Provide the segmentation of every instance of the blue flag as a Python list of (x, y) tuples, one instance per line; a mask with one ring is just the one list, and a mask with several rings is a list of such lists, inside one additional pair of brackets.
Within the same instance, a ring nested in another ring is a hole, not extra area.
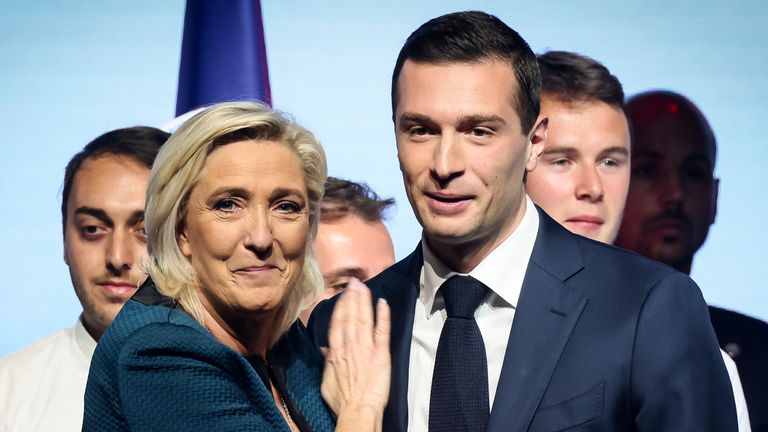
[(237, 100), (258, 100), (271, 105), (271, 99), (260, 0), (187, 0), (184, 25), (176, 111), (177, 116), (206, 104)]

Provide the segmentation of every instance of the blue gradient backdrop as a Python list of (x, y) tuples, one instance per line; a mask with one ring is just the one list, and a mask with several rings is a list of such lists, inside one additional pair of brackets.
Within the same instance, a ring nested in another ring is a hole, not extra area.
[[(421, 234), (404, 194), (396, 158), (389, 102), (390, 74), (399, 48), (408, 34), (424, 21), (443, 13), (472, 8), (493, 12), (520, 32), (537, 52), (556, 48), (581, 52), (602, 61), (622, 80), (628, 95), (653, 88), (673, 88), (689, 96), (710, 119), (720, 145), (716, 173), (721, 179), (719, 215), (707, 241), (694, 262), (693, 275), (708, 301), (768, 320), (768, 279), (765, 274), (768, 238), (762, 218), (768, 211), (766, 199), (768, 147), (762, 134), (768, 122), (768, 80), (764, 77), (768, 67), (768, 10), (761, 1), (634, 1), (609, 3), (594, 1), (396, 1), (378, 2), (266, 0), (262, 3), (274, 107), (289, 111), (320, 137), (326, 147), (332, 175), (366, 181), (384, 196), (394, 196), (399, 203), (389, 222), (399, 258), (410, 252)], [(60, 206), (63, 169), (68, 159), (86, 143), (106, 130), (140, 124), (159, 126), (174, 116), (184, 8), (183, 1), (98, 1), (7, 0), (0, 2), (0, 142), (1, 155), (0, 292), (0, 354), (5, 354), (76, 321), (80, 308), (62, 258)]]

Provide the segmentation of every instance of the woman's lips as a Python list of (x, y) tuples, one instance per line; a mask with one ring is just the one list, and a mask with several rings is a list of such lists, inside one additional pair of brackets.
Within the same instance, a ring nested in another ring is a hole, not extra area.
[(249, 272), (257, 272), (270, 270), (278, 268), (274, 265), (269, 264), (266, 264), (262, 265), (254, 265), (237, 268), (236, 271)]
[(259, 276), (267, 274), (272, 271), (278, 270), (277, 266), (271, 265), (257, 265), (244, 267), (239, 268), (234, 271), (235, 273), (247, 276)]

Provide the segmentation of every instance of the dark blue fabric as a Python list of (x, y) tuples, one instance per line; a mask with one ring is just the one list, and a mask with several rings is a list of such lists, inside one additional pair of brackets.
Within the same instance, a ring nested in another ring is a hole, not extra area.
[[(206, 329), (180, 309), (166, 305), (146, 305), (130, 299), (100, 340), (93, 357), (85, 395), (84, 431), (289, 431), (288, 427), (270, 392), (245, 357), (215, 340)], [(323, 363), (322, 358), (306, 335), (302, 326), (297, 321), (278, 343), (290, 350), (287, 371), (287, 391), (314, 431), (333, 431), (334, 424), (319, 392)]]
[(259, 100), (271, 105), (271, 98), (261, 9), (259, 0), (231, 0), (221, 1), (199, 0), (187, 0), (184, 25), (176, 111), (177, 116), (204, 105), (235, 100)]
[(489, 405), (487, 363), (485, 348), (480, 330), (474, 317), (474, 313), (486, 296), (488, 290), (482, 283), (469, 276), (460, 276), (456, 275), (444, 282), (439, 289), (445, 303), (447, 317), (441, 332), (436, 353), (430, 398), (429, 419), (429, 432), (465, 431), (469, 432), (486, 430), (490, 410)]
[[(735, 405), (729, 380), (700, 290), (690, 278), (668, 267), (635, 254), (571, 234), (539, 209), (540, 221), (538, 234), (522, 287), (488, 424), (488, 431), (573, 431), (608, 432), (621, 431), (662, 432), (699, 431), (716, 432), (737, 430)], [(407, 427), (408, 369), (414, 312), (419, 290), (419, 278), (423, 261), (418, 245), (415, 252), (367, 282), (375, 302), (380, 296), (388, 300), (392, 313), (392, 381), (390, 399), (384, 414), (384, 431), (405, 431)], [(336, 298), (321, 303), (314, 309), (309, 328), (311, 337), (320, 346), (326, 346), (328, 326)]]
[(752, 432), (768, 432), (768, 323), (733, 311), (710, 306), (709, 311), (712, 323), (721, 347), (725, 351), (732, 357), (737, 367), (748, 409)]

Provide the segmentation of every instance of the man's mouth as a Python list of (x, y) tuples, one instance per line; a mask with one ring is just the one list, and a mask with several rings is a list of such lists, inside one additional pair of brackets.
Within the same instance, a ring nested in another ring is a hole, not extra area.
[(121, 280), (105, 280), (97, 283), (108, 296), (111, 297), (126, 298), (133, 294), (138, 288), (137, 284), (129, 281)]
[(574, 217), (570, 218), (565, 221), (568, 224), (584, 230), (595, 230), (599, 228), (604, 224), (604, 220), (600, 217), (587, 215), (581, 215)]
[(428, 199), (428, 204), (430, 208), (434, 213), (442, 215), (450, 215), (457, 214), (465, 210), (470, 205), (470, 201), (474, 198), (470, 195), (462, 195), (437, 192), (424, 192), (424, 194)]
[(676, 216), (663, 216), (652, 219), (647, 226), (647, 231), (651, 231), (656, 233), (662, 237), (678, 237), (688, 231), (690, 225), (686, 219), (687, 218)]

